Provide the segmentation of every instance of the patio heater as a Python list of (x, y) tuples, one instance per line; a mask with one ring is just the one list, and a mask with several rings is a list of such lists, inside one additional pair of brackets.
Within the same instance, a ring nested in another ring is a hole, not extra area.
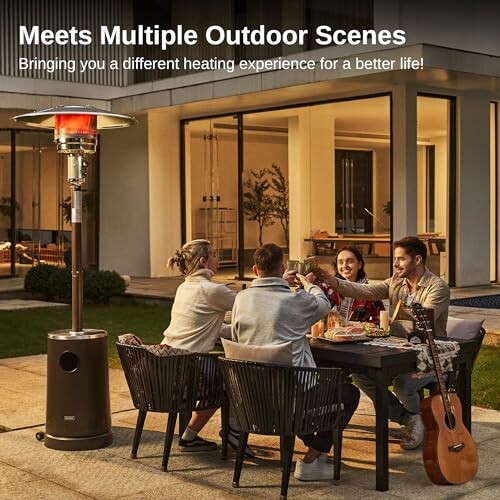
[(107, 331), (82, 328), (83, 279), (81, 254), (82, 234), (82, 190), (88, 170), (85, 156), (96, 152), (98, 130), (128, 127), (137, 122), (134, 118), (86, 106), (65, 105), (13, 117), (14, 121), (35, 127), (54, 130), (54, 139), (58, 152), (67, 155), (68, 182), (71, 188), (71, 219), (72, 231), (71, 240), (72, 322), (70, 330), (60, 330), (48, 333), (47, 383), (46, 433), (38, 433), (37, 438), (42, 439), (48, 448), (63, 450), (86, 450), (104, 447), (112, 443), (107, 354)]

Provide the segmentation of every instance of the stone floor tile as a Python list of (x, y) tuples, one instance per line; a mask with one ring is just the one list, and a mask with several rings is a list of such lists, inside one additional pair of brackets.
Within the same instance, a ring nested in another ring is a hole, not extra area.
[(68, 500), (80, 500), (91, 499), (92, 497), (77, 492), (53, 482), (49, 480), (39, 479), (25, 483), (11, 483), (2, 487), (0, 491), (0, 500), (57, 500), (61, 499)]

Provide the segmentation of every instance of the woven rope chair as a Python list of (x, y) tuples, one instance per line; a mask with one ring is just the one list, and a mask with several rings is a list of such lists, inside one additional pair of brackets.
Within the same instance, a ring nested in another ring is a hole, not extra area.
[(334, 434), (334, 475), (332, 479), (338, 480), (340, 476), (342, 433), (342, 370), (338, 368), (318, 368), (288, 367), (261, 363), (220, 358), (227, 392), (241, 430), (237, 457), (233, 479), (233, 487), (238, 487), (249, 433), (280, 436), (280, 458), (282, 469), (281, 498), (286, 498), (295, 440), (296, 435), (306, 435), (319, 431), (332, 430)]
[(136, 458), (146, 416), (148, 412), (168, 413), (162, 464), (162, 470), (166, 472), (177, 418), (177, 414), (185, 415), (196, 409), (203, 410), (222, 406), (223, 442), (222, 456), (227, 457), (227, 404), (224, 396), (222, 379), (216, 355), (190, 353), (161, 356), (156, 355), (141, 346), (127, 345), (117, 342), (117, 348), (134, 406), (139, 410), (131, 453), (131, 458)]

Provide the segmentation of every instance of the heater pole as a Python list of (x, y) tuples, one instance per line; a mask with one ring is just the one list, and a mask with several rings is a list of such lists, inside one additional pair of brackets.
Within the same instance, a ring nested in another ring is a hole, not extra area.
[[(71, 238), (72, 244), (72, 256), (71, 260), (72, 264), (71, 274), (72, 278), (72, 326), (71, 331), (74, 333), (82, 333), (82, 312), (83, 290), (82, 262), (81, 255), (81, 239), (82, 207), (82, 194), (81, 185), (72, 184), (72, 202), (71, 213), (72, 233)], [(70, 157), (67, 161), (71, 161)]]

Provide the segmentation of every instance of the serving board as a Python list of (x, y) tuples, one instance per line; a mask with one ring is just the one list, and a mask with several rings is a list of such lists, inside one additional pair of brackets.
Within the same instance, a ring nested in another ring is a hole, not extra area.
[(324, 337), (316, 337), (317, 340), (323, 341), (328, 343), (343, 344), (365, 342), (372, 340), (372, 339), (367, 337), (363, 335), (358, 335), (360, 336), (354, 336), (352, 339), (348, 340), (337, 340)]

